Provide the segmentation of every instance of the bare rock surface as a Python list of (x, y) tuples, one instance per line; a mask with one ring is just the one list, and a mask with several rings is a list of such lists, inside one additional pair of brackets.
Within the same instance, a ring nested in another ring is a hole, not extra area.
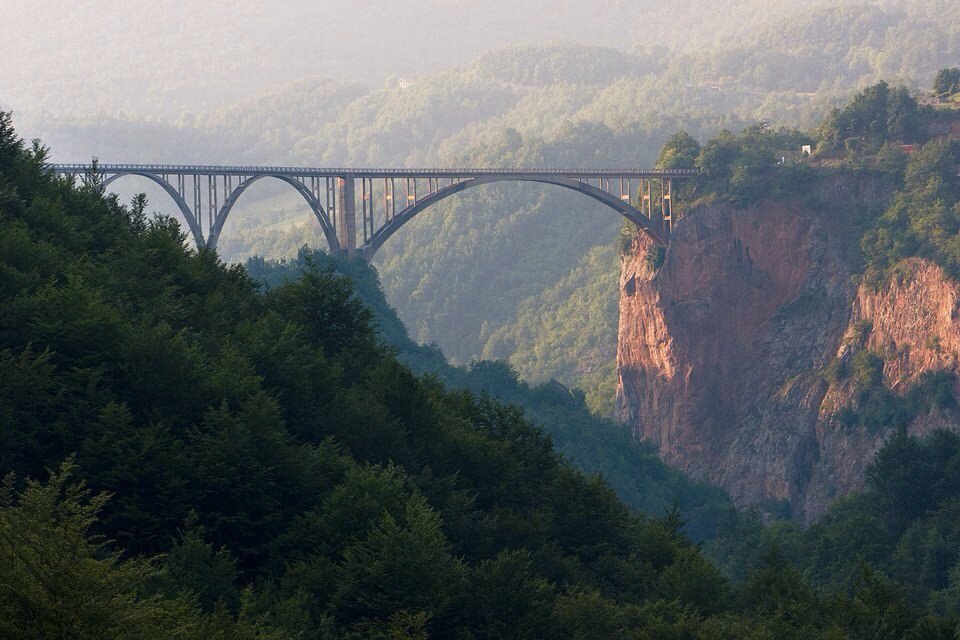
[[(825, 207), (796, 202), (767, 201), (746, 208), (720, 202), (698, 206), (677, 224), (663, 264), (655, 270), (649, 262), (650, 240), (639, 234), (621, 262), (617, 416), (641, 438), (655, 442), (666, 462), (727, 489), (739, 505), (754, 505), (778, 511), (788, 504), (793, 514), (808, 521), (823, 513), (831, 500), (862, 486), (865, 468), (889, 434), (889, 430), (844, 426), (835, 418), (837, 410), (853, 401), (850, 383), (827, 384), (823, 371), (837, 358), (850, 358), (858, 348), (884, 353), (884, 381), (896, 392), (905, 392), (923, 371), (956, 370), (960, 361), (959, 288), (937, 265), (913, 258), (878, 289), (857, 282), (856, 234), (851, 232), (856, 207), (883, 197), (871, 182), (833, 176), (816, 185)], [(921, 434), (937, 427), (958, 428), (957, 416), (934, 414), (917, 417), (910, 430)]]

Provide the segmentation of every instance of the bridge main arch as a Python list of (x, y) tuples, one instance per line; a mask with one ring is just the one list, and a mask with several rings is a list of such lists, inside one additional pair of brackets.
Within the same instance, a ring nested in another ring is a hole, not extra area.
[(136, 176), (148, 179), (160, 186), (174, 201), (184, 218), (188, 226), (195, 243), (198, 248), (206, 246), (201, 227), (193, 211), (176, 188), (159, 175), (151, 172), (131, 170), (112, 174), (102, 182), (104, 188), (119, 179), (128, 176)]
[(467, 179), (442, 188), (407, 207), (378, 229), (359, 250), (367, 261), (371, 261), (377, 251), (386, 241), (404, 225), (425, 209), (449, 197), (474, 187), (505, 181), (538, 183), (558, 186), (581, 193), (607, 206), (634, 224), (637, 228), (646, 233), (659, 245), (666, 246), (668, 239), (668, 232), (659, 221), (623, 200), (601, 189), (579, 180), (572, 178), (545, 175), (531, 174), (529, 175), (483, 175)]
[(207, 243), (209, 247), (215, 248), (227, 218), (239, 198), (252, 184), (264, 178), (273, 178), (292, 186), (305, 200), (316, 218), (322, 229), (331, 252), (340, 252), (340, 244), (328, 215), (319, 201), (310, 190), (300, 181), (292, 177), (277, 173), (262, 173), (248, 177), (235, 187), (220, 209), (217, 214)]
[[(504, 181), (528, 182), (552, 185), (579, 192), (617, 212), (662, 246), (667, 243), (673, 219), (672, 200), (672, 181), (693, 178), (699, 172), (694, 169), (653, 170), (631, 169), (385, 169), (133, 164), (96, 165), (105, 176), (104, 187), (123, 176), (136, 175), (155, 182), (173, 199), (183, 216), (198, 247), (216, 248), (225, 223), (237, 201), (250, 186), (262, 178), (275, 178), (294, 188), (307, 203), (321, 227), (331, 251), (351, 254), (356, 251), (369, 260), (392, 235), (420, 212), (444, 199), (473, 187)], [(91, 164), (52, 165), (57, 174), (75, 176), (94, 168)], [(405, 182), (405, 205), (399, 212), (394, 181)], [(631, 180), (639, 180), (640, 196), (636, 206), (632, 203)], [(383, 197), (382, 215), (375, 214), (375, 195)], [(427, 181), (427, 192), (418, 198), (418, 182)], [(358, 246), (357, 227), (362, 225), (362, 244)], [(653, 182), (658, 182), (661, 188), (655, 199)], [(384, 183), (379, 191), (374, 184), (381, 179)], [(615, 181), (619, 181), (619, 190), (610, 188)], [(441, 188), (440, 183), (447, 180), (450, 184)], [(192, 207), (186, 198), (192, 193)], [(175, 175), (176, 187), (169, 181)]]

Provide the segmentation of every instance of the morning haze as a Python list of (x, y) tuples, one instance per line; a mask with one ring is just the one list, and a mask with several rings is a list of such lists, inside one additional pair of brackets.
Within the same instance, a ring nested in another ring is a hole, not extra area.
[(234, 2), (0, 2), (0, 477), (0, 638), (238, 638), (336, 640), (960, 639), (960, 48), (960, 5), (952, 0), (707, 1), (453, 0)]
[[(696, 49), (743, 34), (755, 23), (756, 8), (770, 3), (750, 2), (673, 3), (605, 1), (589, 3), (541, 0), (476, 2), (443, 0), (239, 2), (219, 0), (191, 3), (171, 1), (123, 0), (108, 5), (87, 1), (25, 2), (10, 0), (4, 3), (4, 22), (0, 49), (5, 61), (0, 77), (7, 105), (28, 113), (45, 109), (54, 114), (123, 113), (140, 116), (175, 118), (182, 112), (199, 113), (225, 106), (278, 86), (316, 76), (355, 81), (376, 89), (388, 78), (421, 76), (468, 64), (482, 53), (506, 46), (551, 42), (600, 44), (628, 50), (639, 45), (684, 50)], [(781, 2), (780, 17), (798, 12), (793, 3)]]

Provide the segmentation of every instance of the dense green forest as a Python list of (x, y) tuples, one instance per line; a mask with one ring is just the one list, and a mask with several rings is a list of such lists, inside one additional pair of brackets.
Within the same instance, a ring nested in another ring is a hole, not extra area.
[(855, 582), (867, 566), (896, 581), (914, 602), (923, 603), (932, 614), (960, 615), (960, 554), (957, 509), (960, 499), (957, 469), (960, 462), (960, 438), (953, 432), (939, 431), (923, 439), (910, 436), (900, 429), (885, 445), (868, 470), (866, 491), (839, 500), (825, 517), (806, 529), (788, 521), (765, 525), (755, 516), (740, 516), (708, 544), (708, 551), (734, 579), (746, 577), (748, 568), (761, 561), (765, 550), (776, 549), (780, 561), (803, 569), (803, 575), (815, 586), (824, 590), (842, 589)]
[[(681, 128), (702, 141), (725, 129), (737, 133), (761, 120), (780, 126), (811, 128), (833, 107), (845, 103), (850, 93), (884, 79), (926, 89), (939, 68), (956, 64), (960, 18), (956, 4), (945, 0), (890, 0), (798, 3), (772, 2), (609, 3), (583, 14), (569, 40), (607, 45), (549, 44), (500, 48), (481, 55), (478, 49), (456, 48), (457, 69), (400, 71), (410, 84), (369, 82), (370, 74), (316, 71), (289, 76), (288, 68), (256, 86), (271, 88), (216, 108), (208, 103), (164, 117), (73, 107), (66, 113), (24, 113), (23, 127), (52, 144), (58, 160), (126, 161), (328, 165), (651, 166), (668, 137)], [(427, 210), (392, 239), (375, 260), (387, 296), (417, 342), (436, 343), (454, 362), (465, 364), (478, 357), (505, 357), (525, 380), (537, 383), (553, 379), (584, 390), (591, 408), (610, 416), (614, 400), (616, 325), (608, 293), (617, 285), (616, 240), (621, 219), (583, 197), (534, 186), (489, 186)], [(227, 262), (241, 262), (252, 256), (293, 257), (304, 243), (322, 248), (324, 239), (298, 196), (261, 183), (246, 193), (224, 231), (219, 251)], [(519, 25), (535, 19), (540, 33), (550, 33), (573, 8), (566, 1), (537, 12), (527, 3), (503, 12)], [(114, 184), (128, 197), (146, 190), (154, 207), (169, 207), (167, 199), (148, 185), (127, 178)], [(177, 104), (185, 93), (176, 77), (163, 104)], [(505, 45), (487, 21), (476, 22), (476, 32)], [(599, 17), (638, 27), (603, 31)], [(30, 66), (10, 65), (10, 73), (41, 73)], [(158, 80), (128, 105), (165, 85)], [(267, 32), (277, 26), (250, 15)], [(535, 309), (552, 309), (549, 322)], [(199, 90), (198, 95), (236, 95)]]
[[(953, 638), (957, 629), (949, 575), (922, 575), (937, 595), (927, 603), (865, 563), (848, 583), (818, 591), (772, 546), (733, 583), (689, 540), (679, 510), (651, 518), (628, 509), (602, 479), (575, 470), (519, 409), (463, 390), (447, 390), (436, 376), (416, 376), (379, 337), (402, 344), (403, 330), (383, 309), (369, 309), (337, 266), (307, 252), (296, 264), (259, 264), (266, 290), (242, 268), (224, 266), (212, 252), (191, 250), (175, 221), (146, 215), (143, 197), (126, 206), (103, 194), (95, 174), (81, 188), (50, 174), (43, 146), (23, 144), (5, 113), (0, 118), (0, 422), (0, 466), (6, 476), (0, 498), (0, 631), (8, 638), (521, 638)], [(945, 552), (935, 536), (947, 534), (958, 440), (944, 435), (930, 445), (902, 437), (885, 448), (872, 472), (872, 501), (881, 523), (905, 534), (903, 565)], [(484, 386), (520, 387), (503, 367), (481, 365), (452, 375), (485, 377)], [(409, 345), (406, 357), (426, 363), (439, 356)], [(359, 270), (358, 286), (375, 287), (372, 273)], [(917, 487), (937, 488), (918, 502)], [(566, 421), (571, 412), (556, 411), (550, 420)]]

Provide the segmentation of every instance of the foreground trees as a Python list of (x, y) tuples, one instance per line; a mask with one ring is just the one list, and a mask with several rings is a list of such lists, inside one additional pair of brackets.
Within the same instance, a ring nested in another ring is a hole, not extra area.
[(8, 477), (0, 501), (0, 626), (5, 637), (147, 638), (637, 638), (862, 637), (869, 626), (911, 631), (953, 622), (926, 621), (899, 591), (874, 585), (832, 600), (816, 594), (787, 570), (764, 565), (744, 590), (733, 587), (686, 536), (678, 513), (651, 519), (628, 510), (600, 478), (583, 476), (555, 452), (551, 442), (517, 410), (466, 392), (449, 392), (433, 378), (416, 377), (380, 344), (369, 313), (334, 267), (306, 259), (301, 276), (263, 292), (242, 268), (227, 268), (209, 253), (188, 251), (176, 223), (144, 217), (142, 203), (128, 209), (100, 193), (95, 183), (77, 189), (44, 169), (44, 149), (22, 144), (4, 113), (0, 125), (0, 468)]

